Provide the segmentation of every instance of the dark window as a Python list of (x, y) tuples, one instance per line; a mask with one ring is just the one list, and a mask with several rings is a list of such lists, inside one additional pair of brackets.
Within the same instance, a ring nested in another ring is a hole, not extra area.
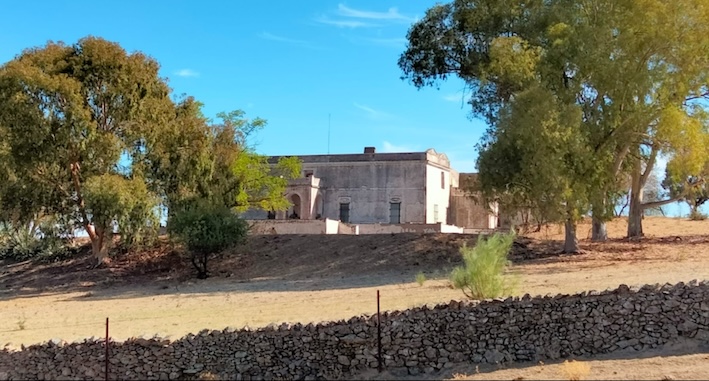
[(401, 203), (396, 203), (392, 202), (391, 204), (390, 202), (390, 223), (393, 224), (400, 224), (401, 222), (401, 212), (400, 214), (401, 208)]
[(309, 177), (314, 175), (314, 171), (312, 170), (305, 170), (304, 173), (304, 177)]
[(339, 213), (340, 221), (344, 223), (349, 223), (350, 219), (350, 204), (348, 203), (340, 203), (340, 208)]
[(444, 189), (445, 189), (445, 172), (441, 172), (441, 188)]

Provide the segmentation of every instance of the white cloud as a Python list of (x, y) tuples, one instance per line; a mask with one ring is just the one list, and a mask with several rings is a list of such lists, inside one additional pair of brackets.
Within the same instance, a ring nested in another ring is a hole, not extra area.
[(183, 69), (176, 71), (174, 74), (180, 77), (198, 77), (199, 75), (199, 73), (193, 70), (189, 69)]
[(258, 36), (263, 39), (274, 41), (287, 43), (295, 45), (306, 45), (310, 42), (302, 40), (294, 39), (293, 39), (272, 34), (267, 32), (264, 32), (258, 35)]
[(455, 93), (453, 94), (449, 94), (443, 97), (444, 100), (451, 102), (458, 102), (462, 100), (462, 94), (460, 93)]
[(390, 153), (413, 152), (417, 152), (420, 150), (417, 150), (415, 146), (401, 145), (395, 145), (385, 140), (382, 144), (382, 152), (385, 153)]
[(397, 8), (390, 8), (384, 12), (356, 9), (348, 7), (340, 3), (335, 14), (338, 17), (334, 19), (324, 16), (319, 17), (315, 21), (324, 24), (336, 26), (342, 28), (352, 28), (375, 27), (380, 25), (371, 23), (369, 21), (376, 21), (388, 23), (411, 23), (417, 21), (417, 18), (404, 15), (399, 12)]
[(355, 20), (332, 20), (324, 16), (316, 19), (316, 21), (323, 24), (332, 25), (341, 28), (351, 28), (370, 27), (378, 26), (376, 25)]
[(391, 115), (387, 113), (377, 110), (365, 105), (359, 104), (355, 102), (355, 103), (352, 104), (357, 108), (361, 110), (365, 111), (368, 117), (375, 120), (379, 120), (391, 118)]
[(338, 14), (345, 17), (357, 18), (375, 20), (395, 20), (408, 22), (412, 22), (416, 20), (415, 18), (406, 16), (399, 13), (397, 8), (392, 7), (385, 12), (380, 12), (354, 9), (348, 7), (343, 4), (338, 4)]

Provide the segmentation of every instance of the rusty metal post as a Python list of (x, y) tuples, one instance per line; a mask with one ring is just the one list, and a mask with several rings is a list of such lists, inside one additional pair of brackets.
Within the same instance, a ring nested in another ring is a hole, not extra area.
[(108, 381), (109, 379), (109, 319), (107, 316), (106, 321), (106, 328), (105, 349), (105, 380)]
[(377, 341), (378, 351), (377, 355), (378, 359), (378, 371), (381, 373), (383, 369), (382, 362), (382, 353), (381, 332), (381, 328), (380, 305), (380, 293), (377, 289)]

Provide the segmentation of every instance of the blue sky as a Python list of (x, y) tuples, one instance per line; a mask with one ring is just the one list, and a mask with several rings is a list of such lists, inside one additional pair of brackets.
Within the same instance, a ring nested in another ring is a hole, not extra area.
[(402, 79), (397, 59), (405, 47), (405, 35), (411, 23), (422, 16), (436, 1), (410, 1), (388, 2), (368, 0), (342, 2), (317, 0), (265, 2), (248, 1), (116, 1), (38, 1), (5, 3), (0, 28), (0, 62), (6, 62), (27, 47), (40, 46), (51, 40), (70, 44), (89, 34), (120, 43), (128, 51), (142, 51), (160, 62), (163, 76), (168, 78), (175, 95), (188, 94), (205, 103), (205, 114), (213, 118), (218, 112), (243, 109), (248, 117), (263, 117), (269, 124), (254, 140), (258, 152), (269, 155), (319, 154), (328, 152), (328, 113), (331, 119), (330, 153), (358, 153), (366, 146), (376, 146), (378, 152), (417, 151), (433, 148), (448, 155), (455, 169), (462, 172), (474, 171), (475, 145), (486, 127), (481, 120), (470, 120), (468, 108), (462, 103), (462, 82), (455, 79), (442, 84), (440, 90), (429, 88), (420, 91)]
[[(120, 43), (128, 51), (141, 51), (155, 58), (162, 65), (161, 74), (168, 79), (175, 95), (190, 94), (205, 104), (204, 111), (211, 118), (221, 111), (244, 110), (247, 116), (268, 119), (268, 125), (253, 141), (258, 152), (269, 155), (340, 153), (358, 153), (366, 146), (375, 146), (379, 152), (421, 151), (433, 148), (448, 155), (454, 168), (462, 173), (475, 171), (475, 147), (486, 127), (482, 120), (470, 118), (469, 108), (463, 102), (463, 83), (453, 77), (436, 88), (417, 89), (402, 79), (397, 60), (404, 49), (408, 27), (437, 2), (432, 0), (398, 1), (353, 0), (344, 2), (319, 0), (266, 2), (246, 1), (137, 1), (105, 2), (78, 0), (65, 1), (37, 0), (4, 4), (0, 35), (0, 62), (6, 62), (26, 48), (40, 46), (51, 40), (70, 44), (89, 34)], [(683, 213), (676, 203), (664, 208), (672, 215)], [(656, 170), (664, 174), (664, 160)], [(328, 148), (328, 119), (331, 127)]]

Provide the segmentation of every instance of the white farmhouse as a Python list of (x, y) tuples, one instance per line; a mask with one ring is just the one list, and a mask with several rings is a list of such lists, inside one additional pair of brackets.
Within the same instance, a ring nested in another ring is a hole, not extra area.
[[(451, 168), (447, 156), (432, 149), (422, 152), (400, 153), (376, 153), (375, 147), (366, 147), (361, 154), (310, 155), (298, 156), (302, 163), (302, 177), (291, 181), (287, 190), (287, 197), (293, 205), (287, 212), (270, 213), (266, 211), (250, 210), (243, 217), (253, 220), (273, 219), (278, 220), (313, 220), (328, 219), (350, 224), (444, 224), (476, 229), (495, 229), (498, 225), (497, 206), (483, 207), (464, 190), (459, 188), (459, 181), (467, 182), (474, 181), (474, 174), (460, 174)], [(281, 156), (271, 156), (269, 162), (275, 164)]]

